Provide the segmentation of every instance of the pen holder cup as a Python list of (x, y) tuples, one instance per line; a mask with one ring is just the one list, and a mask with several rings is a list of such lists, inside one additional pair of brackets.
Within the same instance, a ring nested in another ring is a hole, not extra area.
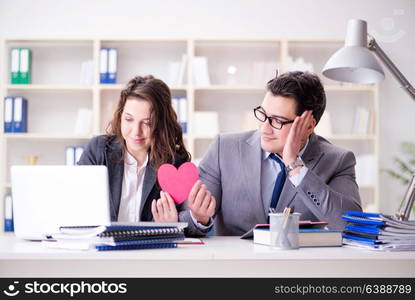
[(299, 223), (300, 213), (285, 214), (283, 213), (269, 213), (270, 226), (271, 246), (276, 249), (288, 250), (293, 249), (299, 249)]

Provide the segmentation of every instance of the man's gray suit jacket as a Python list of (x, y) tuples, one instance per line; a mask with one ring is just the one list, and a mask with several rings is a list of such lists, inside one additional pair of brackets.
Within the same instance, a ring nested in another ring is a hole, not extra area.
[[(252, 228), (256, 224), (267, 222), (268, 212), (268, 207), (264, 207), (261, 190), (261, 168), (262, 152), (260, 144), (260, 135), (258, 131), (251, 131), (233, 134), (221, 134), (214, 140), (199, 166), (199, 174), (202, 181), (217, 200), (215, 219), (216, 235), (241, 235)], [(285, 207), (294, 207), (295, 212), (301, 213), (300, 220), (327, 221), (330, 229), (343, 229), (344, 221), (340, 218), (344, 212), (350, 210), (361, 210), (361, 203), (357, 184), (355, 178), (355, 157), (353, 153), (335, 146), (323, 138), (312, 133), (302, 158), (309, 171), (296, 188), (290, 180), (286, 180), (276, 208), (278, 212), (282, 212)]]

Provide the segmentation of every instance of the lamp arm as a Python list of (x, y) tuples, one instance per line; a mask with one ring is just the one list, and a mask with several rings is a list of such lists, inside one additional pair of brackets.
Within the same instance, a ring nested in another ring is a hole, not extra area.
[(409, 219), (411, 212), (415, 202), (415, 174), (413, 174), (405, 195), (404, 198), (401, 203), (399, 209), (395, 214), (395, 215), (398, 219), (403, 220), (405, 221)]
[(415, 102), (415, 89), (389, 58), (381, 48), (374, 38), (372, 36), (368, 35), (369, 39), (368, 45), (368, 49), (374, 52), (376, 55), (388, 69), (391, 72), (401, 85), (407, 92), (412, 98)]

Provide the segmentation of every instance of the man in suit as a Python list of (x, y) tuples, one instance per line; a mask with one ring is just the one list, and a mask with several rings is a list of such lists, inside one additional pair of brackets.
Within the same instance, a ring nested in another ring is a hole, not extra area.
[[(259, 124), (259, 130), (232, 134), (220, 134), (210, 146), (199, 166), (200, 178), (212, 196), (210, 201), (216, 201), (215, 226), (217, 235), (242, 235), (256, 224), (268, 222), (268, 214), (270, 207), (281, 213), (285, 207), (291, 207), (297, 212), (301, 213), (301, 220), (327, 221), (330, 229), (342, 229), (344, 224), (340, 217), (347, 210), (361, 210), (361, 204), (355, 176), (355, 158), (352, 152), (335, 146), (313, 132), (325, 109), (326, 101), (324, 89), (318, 77), (308, 72), (292, 72), (277, 76), (268, 82), (266, 94), (261, 105), (254, 109), (254, 114)], [(193, 223), (189, 225), (198, 227), (201, 233), (206, 232), (206, 227)], [(194, 203), (196, 194), (193, 190), (188, 201)], [(199, 210), (199, 217), (207, 211)]]

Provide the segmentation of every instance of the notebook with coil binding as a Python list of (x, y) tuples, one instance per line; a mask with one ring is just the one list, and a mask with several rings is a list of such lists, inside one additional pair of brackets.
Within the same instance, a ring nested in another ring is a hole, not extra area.
[(160, 228), (154, 227), (156, 228), (134, 229), (125, 229), (113, 228), (109, 227), (103, 232), (97, 235), (100, 237), (112, 237), (116, 238), (131, 237), (143, 237), (154, 236), (177, 235), (183, 235), (183, 229), (175, 227)]
[(183, 239), (184, 237), (184, 233), (182, 232), (180, 233), (173, 234), (159, 235), (144, 235), (140, 236), (128, 235), (120, 236), (122, 235), (113, 236), (115, 235), (109, 236), (98, 236), (98, 238), (107, 239), (112, 239), (112, 240), (117, 242), (126, 241), (130, 241), (149, 240), (163, 238), (179, 239)]
[(96, 244), (95, 249), (99, 251), (120, 250), (128, 250), (145, 249), (166, 248), (177, 248), (177, 243), (153, 243), (151, 244), (139, 244), (119, 245), (114, 246), (104, 245), (97, 245)]
[(114, 222), (109, 225), (89, 226), (64, 226), (60, 227), (60, 233), (68, 235), (83, 236), (99, 236), (105, 232), (105, 236), (113, 236), (117, 235), (122, 236), (138, 236), (151, 235), (170, 234), (174, 234), (179, 233), (184, 231), (188, 224), (185, 222), (174, 222), (170, 223), (156, 222), (144, 222), (130, 223)]

